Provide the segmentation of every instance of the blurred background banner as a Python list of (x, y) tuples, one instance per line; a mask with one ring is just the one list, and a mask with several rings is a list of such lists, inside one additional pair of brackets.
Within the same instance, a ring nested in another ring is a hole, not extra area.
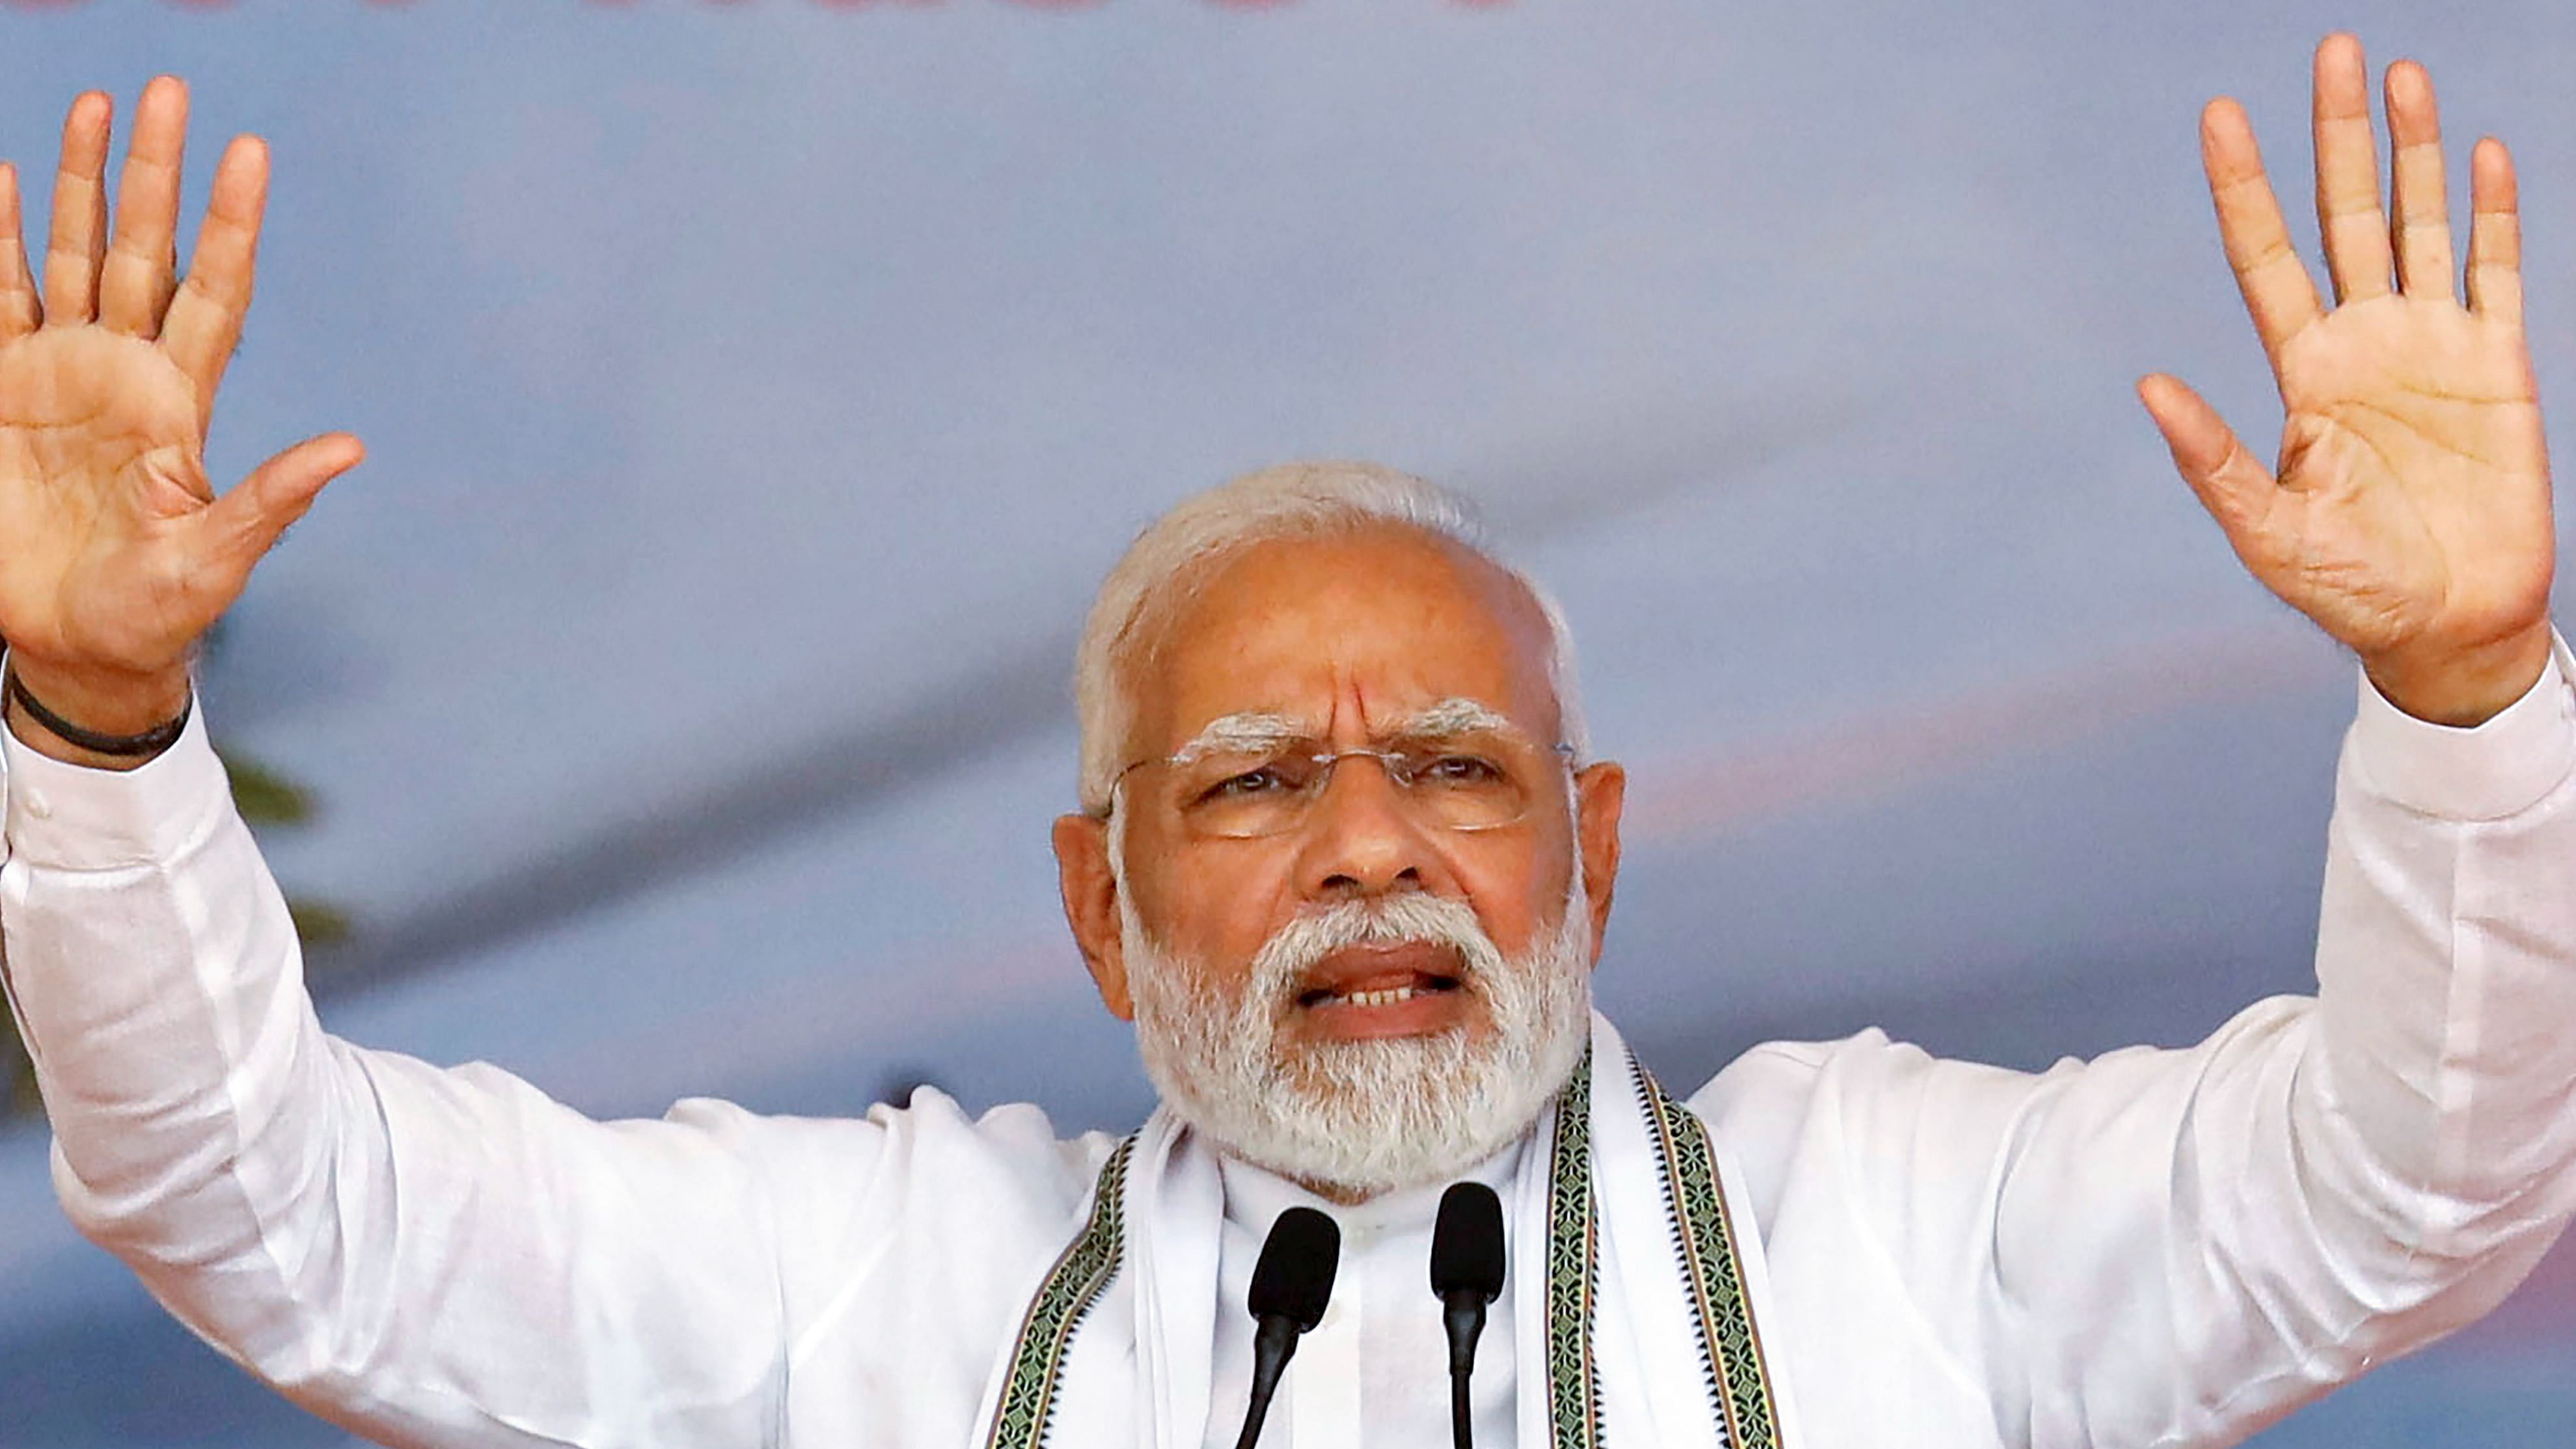
[[(2253, 439), (2277, 426), (2268, 377), (2217, 247), (2194, 142), (2197, 107), (2221, 92), (2247, 100), (2304, 247), (2309, 49), (2331, 27), (2432, 66), (2459, 180), (2477, 134), (2503, 134), (2521, 156), (2537, 366), (2562, 440), (2576, 313), (2576, 13), (2554, 2), (1911, 6), (1393, 0), (605, 4), (558, 0), (168, 4), (0, 4), (0, 152), (29, 172), (36, 230), (65, 104), (172, 70), (195, 83), (192, 205), (227, 134), (259, 132), (276, 154), (260, 295), (211, 443), (219, 480), (306, 433), (346, 427), (372, 450), (264, 567), (205, 668), (206, 708), (229, 755), (267, 770), (272, 865), (309, 911), (325, 1020), (346, 1036), (442, 1061), (492, 1059), (596, 1114), (652, 1113), (691, 1093), (839, 1114), (932, 1080), (974, 1106), (1035, 1099), (1067, 1130), (1132, 1124), (1150, 1103), (1125, 1030), (1099, 1008), (1060, 919), (1045, 825), (1075, 800), (1070, 645), (1091, 587), (1138, 527), (1181, 494), (1255, 466), (1303, 456), (1367, 456), (1462, 487), (1570, 609), (1599, 745), (1633, 770), (1630, 854), (1599, 993), (1668, 1081), (1695, 1083), (1754, 1041), (1883, 1027), (1940, 1051), (2027, 1066), (2138, 1042), (2188, 1043), (2258, 996), (2304, 988), (2349, 663), (2247, 579), (2180, 483), (2129, 387), (2153, 368), (2199, 383)], [(42, 1124), (22, 1115), (0, 1134), (0, 1443), (15, 1449), (339, 1444), (168, 1323), (52, 1206)], [(2576, 1255), (2564, 1250), (2492, 1321), (2264, 1434), (2265, 1448), (2576, 1441)]]

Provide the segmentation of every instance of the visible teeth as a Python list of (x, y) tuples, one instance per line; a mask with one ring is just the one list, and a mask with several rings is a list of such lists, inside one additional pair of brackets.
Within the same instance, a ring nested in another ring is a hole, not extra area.
[(1411, 985), (1383, 990), (1354, 992), (1343, 995), (1341, 999), (1345, 1004), (1364, 1007), (1391, 1005), (1411, 999), (1417, 992)]

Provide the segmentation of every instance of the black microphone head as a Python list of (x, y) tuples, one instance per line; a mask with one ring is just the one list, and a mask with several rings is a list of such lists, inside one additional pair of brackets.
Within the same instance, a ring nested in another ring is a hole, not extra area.
[(1248, 1309), (1255, 1318), (1282, 1317), (1294, 1323), (1300, 1332), (1313, 1330), (1325, 1313), (1336, 1273), (1340, 1240), (1338, 1225), (1327, 1215), (1311, 1208), (1291, 1207), (1282, 1212), (1268, 1235), (1256, 1265), (1248, 1296)]
[(1430, 1261), (1431, 1287), (1444, 1300), (1457, 1293), (1472, 1293), (1487, 1303), (1499, 1296), (1505, 1277), (1504, 1223), (1498, 1195), (1482, 1183), (1460, 1182), (1447, 1189), (1439, 1206)]

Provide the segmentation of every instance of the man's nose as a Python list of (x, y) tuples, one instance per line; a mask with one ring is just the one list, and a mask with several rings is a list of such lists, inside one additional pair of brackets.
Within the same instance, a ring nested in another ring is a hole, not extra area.
[(1356, 753), (1338, 760), (1311, 807), (1300, 833), (1299, 877), (1302, 890), (1311, 899), (1374, 895), (1424, 887), (1437, 859), (1404, 787), (1397, 784), (1380, 758)]

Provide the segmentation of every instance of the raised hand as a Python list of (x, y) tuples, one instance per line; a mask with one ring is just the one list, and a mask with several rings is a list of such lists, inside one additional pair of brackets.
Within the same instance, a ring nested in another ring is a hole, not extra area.
[(2554, 556), (2546, 451), (2523, 325), (2517, 197), (2511, 159), (2500, 141), (2483, 139), (2471, 155), (2473, 217), (2463, 307), (2457, 291), (2437, 107), (2428, 75), (2411, 61), (2390, 67), (2384, 89), (2393, 154), (2391, 208), (2381, 202), (2364, 58), (2358, 41), (2338, 34), (2322, 42), (2315, 57), (2314, 127), (2320, 230), (2338, 304), (2325, 308), (2292, 245), (2241, 106), (2215, 100), (2202, 113), (2202, 154), (2226, 252), (2275, 375), (2286, 415), (2276, 474), (2257, 462), (2210, 406), (2175, 378), (2151, 375), (2139, 387), (2182, 472), (2256, 579), (2357, 652), (2378, 690), (2401, 709), (2434, 722), (2475, 725), (2514, 701), (2541, 675), (2550, 647), (2547, 610)]
[[(138, 105), (110, 232), (106, 176), (112, 108), (106, 95), (87, 93), (73, 103), (65, 124), (40, 293), (27, 259), (15, 169), (0, 162), (0, 635), (10, 643), (10, 669), (53, 712), (93, 732), (128, 735), (170, 718), (185, 703), (190, 648), (241, 591), (253, 566), (326, 483), (358, 462), (363, 449), (348, 434), (321, 435), (276, 455), (219, 498), (208, 481), (202, 456), (214, 399), (249, 305), (267, 178), (266, 148), (253, 137), (235, 139), (222, 158), (184, 282), (176, 271), (176, 230), (188, 98), (183, 84), (166, 76), (150, 83)], [(12, 710), (12, 725), (43, 747), (51, 737)]]

